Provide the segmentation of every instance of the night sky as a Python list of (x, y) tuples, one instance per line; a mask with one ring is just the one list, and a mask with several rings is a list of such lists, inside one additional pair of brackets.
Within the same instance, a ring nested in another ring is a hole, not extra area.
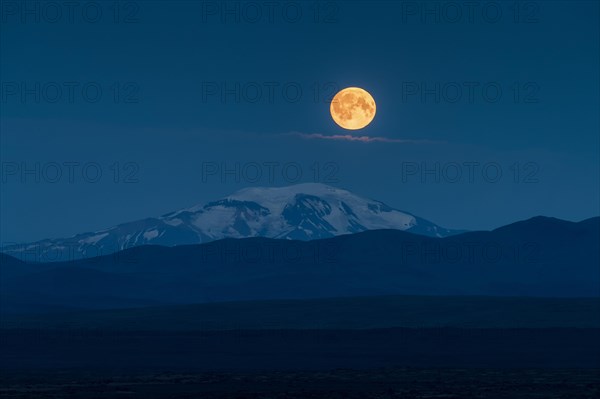
[[(28, 2), (2, 1), (0, 36), (0, 110), (2, 177), (1, 204), (1, 241), (8, 242), (66, 236), (165, 213), (216, 199), (248, 186), (282, 186), (303, 182), (319, 182), (343, 188), (417, 215), (445, 227), (459, 229), (490, 229), (539, 214), (577, 221), (600, 214), (599, 173), (599, 5), (597, 1), (484, 2), (470, 8), (469, 2), (342, 1), (324, 2), (222, 2), (184, 1), (90, 2), (72, 9), (59, 0), (53, 10), (42, 2)], [(360, 86), (372, 94), (378, 106), (374, 123), (359, 131), (342, 130), (329, 116), (329, 102), (336, 91), (349, 86)]]

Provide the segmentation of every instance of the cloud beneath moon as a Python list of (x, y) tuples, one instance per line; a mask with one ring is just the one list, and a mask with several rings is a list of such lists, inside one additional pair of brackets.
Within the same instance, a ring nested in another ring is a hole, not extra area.
[(340, 141), (347, 141), (365, 143), (375, 143), (373, 142), (392, 143), (417, 144), (438, 144), (443, 142), (431, 140), (400, 139), (396, 139), (378, 136), (368, 136), (364, 135), (360, 136), (356, 136), (347, 134), (343, 135), (335, 134), (337, 135), (326, 135), (318, 133), (307, 134), (307, 133), (292, 132), (287, 134), (290, 135), (300, 137), (306, 139), (331, 140)]

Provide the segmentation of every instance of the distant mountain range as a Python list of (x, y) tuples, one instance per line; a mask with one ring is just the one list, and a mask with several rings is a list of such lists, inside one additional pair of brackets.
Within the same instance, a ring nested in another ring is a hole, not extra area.
[(398, 230), (375, 230), (325, 239), (306, 241), (263, 238), (225, 239), (202, 244), (170, 247), (140, 246), (106, 256), (69, 262), (25, 263), (7, 255), (0, 255), (0, 310), (6, 312), (54, 310), (80, 308), (111, 308), (243, 300), (288, 299), (385, 295), (452, 295), (590, 297), (600, 297), (600, 217), (575, 223), (547, 217), (536, 217), (490, 231), (465, 233), (446, 237), (431, 237)]
[(104, 230), (79, 234), (68, 238), (48, 239), (31, 243), (4, 246), (1, 251), (26, 261), (61, 261), (94, 257), (142, 245), (174, 246), (204, 243), (225, 238), (238, 238), (261, 237), (300, 240), (314, 240), (378, 229), (395, 229), (433, 237), (447, 237), (464, 231), (446, 229), (409, 213), (394, 209), (381, 202), (363, 198), (348, 191), (317, 183), (310, 183), (278, 188), (254, 188), (244, 189), (220, 200), (169, 213), (158, 218), (150, 218), (122, 224)]

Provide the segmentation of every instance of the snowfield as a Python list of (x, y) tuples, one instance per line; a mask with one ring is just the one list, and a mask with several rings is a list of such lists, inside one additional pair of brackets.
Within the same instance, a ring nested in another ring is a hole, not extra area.
[(73, 258), (80, 258), (107, 254), (128, 248), (143, 245), (157, 245), (170, 246), (203, 243), (225, 238), (261, 237), (302, 240), (313, 240), (377, 229), (395, 229), (435, 237), (446, 237), (463, 231), (445, 229), (417, 216), (392, 208), (381, 202), (361, 197), (348, 191), (317, 183), (308, 183), (276, 188), (245, 188), (223, 199), (175, 211), (157, 218), (152, 218), (126, 223), (96, 232), (79, 234), (69, 238), (52, 239), (20, 245), (13, 245), (2, 248), (2, 252), (18, 257), (24, 260), (47, 261), (43, 255), (53, 251), (52, 261), (68, 259), (57, 255), (63, 253)]

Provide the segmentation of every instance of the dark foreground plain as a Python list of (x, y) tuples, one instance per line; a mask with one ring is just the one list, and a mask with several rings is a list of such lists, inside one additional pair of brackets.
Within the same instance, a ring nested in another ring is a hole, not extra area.
[(120, 309), (67, 311), (43, 313), (0, 313), (0, 325), (1, 329), (72, 330), (82, 329), (104, 331), (167, 331), (317, 329), (340, 330), (398, 328), (425, 328), (448, 327), (481, 329), (486, 328), (600, 328), (600, 297), (590, 298), (544, 298), (522, 297), (458, 296), (376, 296), (372, 297), (353, 297), (298, 300), (240, 301)]
[(586, 299), (447, 297), (380, 297), (376, 298), (341, 298), (300, 301), (262, 301), (114, 310), (34, 314), (4, 314), (0, 321), (0, 398), (14, 398), (251, 398), (591, 398), (598, 396), (600, 380), (600, 343), (599, 302), (597, 298)]
[(75, 371), (48, 373), (4, 373), (0, 378), (1, 386), (0, 397), (8, 399), (44, 398), (100, 399), (127, 398), (138, 399), (190, 399), (194, 398), (217, 399), (411, 399), (439, 398), (452, 399), (486, 398), (491, 399), (567, 398), (588, 399), (600, 397), (600, 369), (494, 369), (386, 368), (367, 370), (338, 369), (329, 371), (295, 372), (291, 371), (236, 373), (166, 373), (118, 375)]
[(421, 367), (540, 368), (600, 368), (600, 329), (523, 329), (389, 328), (361, 330), (239, 330), (217, 331), (144, 331), (44, 330), (1, 330), (0, 335), (0, 370), (104, 369), (126, 372), (133, 370), (161, 371), (169, 370), (186, 371), (325, 370), (339, 368)]
[(92, 399), (125, 398), (157, 399), (162, 398), (229, 398), (234, 399), (303, 398), (346, 399), (395, 398), (596, 398), (600, 391), (600, 329), (474, 329), (436, 328), (418, 329), (392, 328), (368, 330), (281, 330), (175, 331), (5, 330), (0, 334), (0, 395), (3, 399), (70, 398)]

